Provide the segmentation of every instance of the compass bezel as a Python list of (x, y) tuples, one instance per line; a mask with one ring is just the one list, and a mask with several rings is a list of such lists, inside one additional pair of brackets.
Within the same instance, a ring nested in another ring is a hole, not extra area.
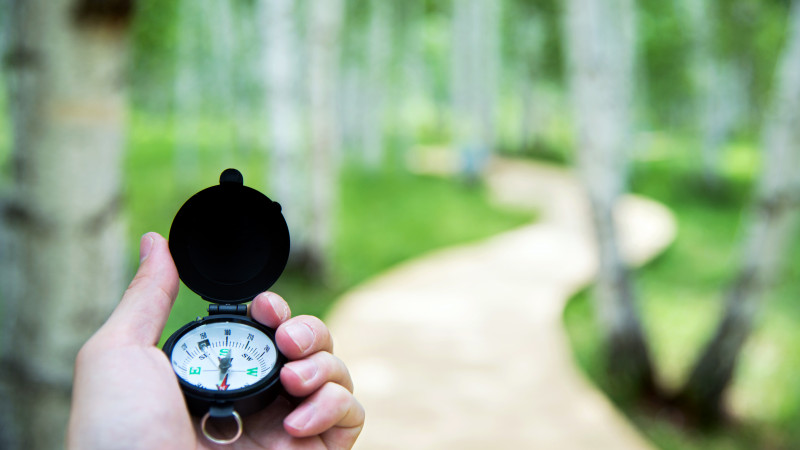
[(280, 385), (280, 371), (287, 360), (278, 348), (275, 339), (275, 330), (257, 322), (246, 316), (222, 314), (203, 317), (180, 328), (169, 337), (163, 346), (163, 350), (170, 360), (171, 368), (172, 354), (175, 350), (175, 345), (184, 335), (201, 326), (219, 322), (236, 322), (256, 329), (264, 333), (272, 342), (277, 355), (276, 362), (267, 374), (257, 382), (239, 389), (220, 391), (211, 390), (197, 387), (176, 374), (177, 379), (186, 399), (187, 405), (194, 414), (202, 414), (212, 406), (221, 406), (227, 404), (233, 404), (234, 408), (242, 414), (247, 414), (264, 408), (270, 399), (264, 397), (276, 397), (280, 390), (275, 387)]

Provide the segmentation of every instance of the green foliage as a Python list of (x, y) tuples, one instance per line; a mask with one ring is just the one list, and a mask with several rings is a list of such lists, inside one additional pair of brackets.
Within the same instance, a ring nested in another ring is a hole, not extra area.
[(637, 3), (641, 9), (637, 26), (638, 44), (640, 51), (641, 91), (647, 98), (647, 109), (650, 120), (660, 125), (687, 125), (679, 123), (682, 119), (690, 121), (694, 119), (693, 115), (686, 113), (691, 111), (691, 81), (689, 77), (691, 42), (691, 30), (687, 30), (687, 18), (681, 16), (676, 2), (667, 2), (659, 0), (644, 0)]
[[(679, 2), (666, 2), (658, 0), (639, 1), (638, 40), (640, 59), (640, 92), (646, 100), (645, 117), (657, 128), (687, 129), (695, 122), (697, 111), (692, 109), (698, 97), (704, 93), (692, 80), (693, 63), (692, 56), (693, 46), (700, 43), (691, 26), (686, 7)], [(734, 62), (734, 67), (744, 73), (747, 92), (745, 96), (750, 114), (745, 125), (751, 130), (760, 126), (762, 113), (768, 102), (776, 63), (785, 39), (789, 2), (784, 0), (732, 0), (709, 3), (708, 29), (712, 30), (708, 39), (712, 57)]]
[[(714, 3), (721, 25), (714, 37), (716, 46), (720, 54), (737, 61), (742, 69), (750, 72), (749, 95), (756, 111), (762, 111), (771, 99), (770, 94), (777, 62), (785, 40), (791, 0), (730, 0)], [(758, 122), (758, 116), (753, 118)]]
[(563, 73), (562, 40), (561, 24), (562, 2), (551, 0), (513, 0), (504, 2), (501, 31), (503, 40), (502, 45), (505, 62), (504, 67), (514, 70), (518, 65), (524, 67), (524, 73), (536, 82), (545, 79), (549, 81), (562, 79)]
[(133, 101), (140, 102), (144, 101), (143, 96), (161, 95), (164, 101), (171, 102), (170, 93), (176, 65), (177, 27), (181, 0), (168, 1), (148, 0), (141, 0), (136, 3), (136, 10), (132, 33), (132, 51), (131, 76), (133, 84), (140, 88), (133, 91), (138, 94)]

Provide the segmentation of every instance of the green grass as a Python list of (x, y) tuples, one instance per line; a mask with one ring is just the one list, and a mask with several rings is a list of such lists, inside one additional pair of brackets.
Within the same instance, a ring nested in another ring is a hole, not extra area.
[[(325, 283), (308, 279), (297, 273), (286, 272), (272, 289), (287, 299), (295, 314), (311, 314), (324, 316), (337, 297), (346, 290), (400, 262), (434, 249), (480, 239), (523, 224), (533, 219), (533, 213), (504, 210), (491, 205), (484, 188), (467, 186), (454, 180), (412, 175), (398, 168), (388, 168), (374, 174), (351, 168), (342, 171), (330, 280)], [(224, 121), (207, 120), (200, 124), (188, 167), (178, 162), (173, 127), (170, 121), (137, 114), (132, 119), (129, 155), (127, 161), (127, 197), (131, 270), (136, 267), (139, 236), (151, 230), (167, 235), (173, 217), (183, 202), (200, 189), (216, 183), (221, 169), (234, 166), (242, 170), (247, 184), (265, 190), (268, 158), (253, 149), (226, 150), (226, 142), (218, 137), (229, 132), (229, 125)], [(205, 314), (206, 303), (183, 285), (161, 341), (185, 322)]]
[[(718, 323), (724, 291), (738, 266), (739, 244), (746, 230), (749, 202), (758, 167), (758, 156), (754, 146), (739, 143), (728, 148), (723, 168), (724, 184), (718, 189), (708, 189), (703, 184), (689, 143), (661, 136), (655, 152), (634, 165), (631, 187), (634, 192), (656, 199), (671, 208), (677, 217), (679, 229), (676, 241), (666, 252), (637, 272), (636, 285), (639, 308), (660, 380), (667, 388), (675, 389), (683, 382), (692, 363)], [(636, 410), (629, 405), (619, 405), (660, 448), (680, 449), (800, 448), (800, 433), (795, 425), (800, 421), (800, 329), (797, 324), (800, 319), (800, 259), (789, 257), (787, 267), (779, 276), (779, 282), (765, 301), (754, 332), (741, 357), (729, 395), (729, 405), (736, 416), (736, 424), (705, 434), (686, 430), (670, 422)], [(564, 318), (577, 362), (600, 387), (608, 386), (603, 371), (601, 334), (594, 320), (590, 296), (585, 291), (572, 299), (565, 310)], [(793, 255), (800, 251), (800, 242), (795, 242), (786, 254)]]

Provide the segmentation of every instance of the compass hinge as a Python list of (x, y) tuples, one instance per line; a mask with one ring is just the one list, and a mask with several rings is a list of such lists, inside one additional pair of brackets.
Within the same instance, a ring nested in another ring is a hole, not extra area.
[(209, 315), (226, 314), (243, 315), (247, 315), (247, 306), (243, 304), (232, 305), (228, 304), (213, 304), (208, 306), (208, 311)]

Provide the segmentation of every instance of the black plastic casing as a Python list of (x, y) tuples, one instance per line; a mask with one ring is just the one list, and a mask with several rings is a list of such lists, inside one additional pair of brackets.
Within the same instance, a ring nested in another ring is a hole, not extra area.
[(184, 284), (207, 301), (222, 304), (236, 304), (251, 301), (255, 296), (271, 287), (282, 273), (288, 259), (290, 242), (287, 224), (281, 212), (281, 206), (258, 191), (243, 185), (242, 175), (234, 169), (227, 169), (220, 177), (220, 184), (200, 191), (185, 202), (174, 218), (169, 235), (169, 247), (180, 277)]
[[(186, 333), (201, 325), (221, 321), (240, 322), (261, 330), (275, 343), (275, 331), (249, 318), (243, 305), (235, 306), (251, 300), (271, 287), (281, 274), (288, 260), (290, 240), (288, 228), (279, 205), (258, 191), (244, 185), (241, 173), (234, 169), (227, 169), (220, 175), (220, 184), (200, 191), (185, 202), (176, 215), (169, 233), (169, 247), (180, 278), (186, 286), (209, 302), (220, 312), (196, 320), (182, 327), (171, 335), (162, 349), (171, 360), (175, 342)], [(276, 348), (278, 360), (270, 373), (256, 384), (238, 390), (216, 391), (196, 388), (176, 374), (190, 412), (195, 415), (202, 415), (211, 410), (227, 409), (232, 406), (239, 414), (244, 415), (263, 409), (283, 390), (278, 375), (287, 358)], [(239, 310), (242, 314), (225, 314)]]

